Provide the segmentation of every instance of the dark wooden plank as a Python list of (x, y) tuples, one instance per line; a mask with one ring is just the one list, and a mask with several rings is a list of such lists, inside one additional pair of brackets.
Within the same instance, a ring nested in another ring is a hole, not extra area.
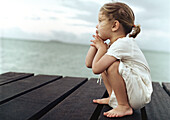
[(0, 106), (0, 113), (1, 119), (6, 120), (25, 120), (30, 118), (36, 120), (51, 109), (60, 102), (72, 92), (79, 87), (88, 80), (85, 78), (66, 77), (65, 77), (50, 83), (35, 90), (23, 95), (8, 102)]
[(133, 115), (121, 117), (119, 118), (109, 118), (103, 115), (103, 113), (108, 111), (112, 109), (109, 105), (104, 105), (104, 106), (101, 112), (98, 120), (111, 120), (109, 119), (116, 120), (142, 120), (141, 111), (139, 110), (133, 110), (134, 114), (133, 112)]
[(170, 97), (170, 83), (167, 83), (163, 82), (162, 85), (164, 89), (168, 94)]
[[(98, 106), (91, 101), (96, 98), (101, 98), (104, 94), (106, 90), (103, 84), (102, 85), (98, 85), (96, 82), (96, 79), (91, 79), (87, 82), (77, 90), (68, 97), (54, 108), (50, 111), (44, 116), (40, 119), (47, 120), (86, 120), (90, 119), (94, 111), (97, 111), (96, 108)], [(96, 118), (92, 117), (94, 118), (93, 120)]]
[(12, 72), (8, 72), (6, 73), (0, 74), (0, 86), (6, 84), (11, 83), (9, 82), (14, 82), (18, 80), (21, 80), (25, 78), (33, 76), (35, 74), (29, 73), (20, 73)]
[(160, 85), (159, 83), (155, 82), (153, 84), (153, 89), (154, 91), (152, 95), (152, 99), (150, 103), (147, 105), (145, 107), (148, 120), (169, 120), (170, 116), (170, 98), (169, 96)]
[(61, 76), (57, 76), (45, 75), (36, 75), (38, 76), (34, 76), (27, 78), (26, 78), (23, 80), (21, 80), (7, 84), (0, 86), (0, 104), (2, 104), (9, 101), (10, 100), (14, 98), (24, 94), (35, 89), (36, 89), (41, 86), (58, 79), (62, 77)]

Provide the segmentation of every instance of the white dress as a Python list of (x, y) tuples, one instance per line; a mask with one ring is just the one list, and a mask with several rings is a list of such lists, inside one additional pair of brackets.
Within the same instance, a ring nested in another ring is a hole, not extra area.
[[(153, 91), (149, 67), (144, 55), (136, 43), (134, 39), (126, 37), (125, 38), (121, 38), (116, 41), (111, 45), (106, 54), (114, 57), (120, 60), (119, 69), (119, 73), (123, 78), (125, 82), (127, 91), (128, 98), (130, 106), (134, 109), (139, 109), (143, 107), (144, 107), (145, 104), (149, 103), (151, 99), (151, 95)], [(117, 106), (117, 102), (116, 97), (113, 90), (110, 98), (109, 105), (114, 108)]]

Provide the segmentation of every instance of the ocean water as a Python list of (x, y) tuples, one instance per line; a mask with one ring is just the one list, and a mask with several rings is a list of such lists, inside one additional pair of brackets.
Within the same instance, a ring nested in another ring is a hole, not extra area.
[[(89, 46), (87, 45), (71, 44), (51, 41), (49, 42), (25, 40), (5, 39), (1, 39), (0, 42), (0, 73), (3, 73), (11, 71), (12, 72), (22, 72), (39, 74), (58, 75), (66, 76), (85, 77), (91, 78), (92, 77), (98, 77), (98, 75), (94, 75), (91, 70), (91, 69), (86, 68), (85, 63), (85, 59)], [(149, 64), (151, 71), (151, 73), (152, 81), (165, 82), (170, 82), (170, 53), (150, 51), (142, 50)]]

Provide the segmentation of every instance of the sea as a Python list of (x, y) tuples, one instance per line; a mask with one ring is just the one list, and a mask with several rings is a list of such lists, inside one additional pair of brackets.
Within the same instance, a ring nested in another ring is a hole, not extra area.
[[(15, 72), (34, 73), (35, 75), (39, 74), (52, 75), (56, 75), (69, 76), (78, 77), (97, 78), (100, 76), (98, 75), (93, 74), (91, 69), (85, 67), (85, 58), (87, 53), (90, 46), (89, 45), (75, 44), (65, 43), (57, 41), (45, 41), (47, 42), (42, 41), (28, 40), (13, 39), (9, 39), (5, 38), (6, 39), (0, 39), (0, 74), (7, 72)], [(170, 53), (168, 52), (142, 50), (147, 60), (151, 70), (151, 73), (152, 81), (159, 82), (170, 82)]]

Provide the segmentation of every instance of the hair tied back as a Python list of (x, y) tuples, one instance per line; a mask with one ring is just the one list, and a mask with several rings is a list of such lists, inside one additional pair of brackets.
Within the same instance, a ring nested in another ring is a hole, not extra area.
[(134, 38), (139, 34), (141, 30), (140, 25), (133, 25), (132, 31), (129, 35), (129, 37), (133, 37)]

